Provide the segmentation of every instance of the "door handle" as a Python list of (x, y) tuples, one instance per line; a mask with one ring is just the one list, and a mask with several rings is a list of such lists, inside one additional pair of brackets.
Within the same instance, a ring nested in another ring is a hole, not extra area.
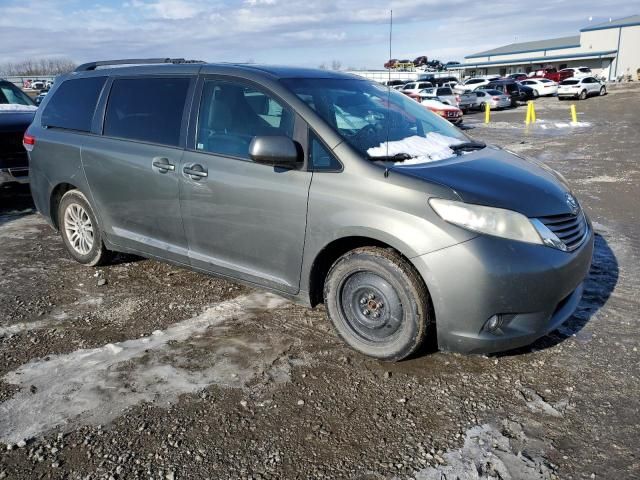
[(168, 159), (164, 157), (155, 157), (152, 161), (152, 166), (158, 169), (159, 173), (166, 173), (170, 171), (175, 171), (175, 165), (170, 164)]
[(190, 166), (184, 166), (183, 172), (187, 175), (193, 180), (199, 180), (208, 176), (208, 174), (205, 168), (198, 164)]

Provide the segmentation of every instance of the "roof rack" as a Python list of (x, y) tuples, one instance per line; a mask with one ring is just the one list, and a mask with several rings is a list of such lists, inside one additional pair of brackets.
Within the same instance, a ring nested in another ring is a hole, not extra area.
[(157, 64), (176, 64), (199, 63), (205, 63), (200, 60), (187, 60), (183, 58), (148, 58), (146, 59), (126, 59), (102, 61), (90, 62), (79, 65), (75, 70), (76, 72), (97, 70), (96, 69), (102, 66), (125, 65), (134, 65)]

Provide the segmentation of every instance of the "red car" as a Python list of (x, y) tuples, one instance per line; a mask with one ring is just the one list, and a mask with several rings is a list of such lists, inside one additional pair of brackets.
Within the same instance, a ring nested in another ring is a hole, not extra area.
[(546, 78), (555, 82), (558, 83), (564, 80), (573, 76), (573, 72), (569, 71), (559, 71), (554, 68), (545, 68), (537, 70), (531, 78)]
[(445, 104), (435, 99), (425, 99), (414, 93), (401, 92), (420, 103), (426, 108), (447, 120), (456, 125), (462, 124), (463, 119), (463, 114), (462, 110), (454, 106)]

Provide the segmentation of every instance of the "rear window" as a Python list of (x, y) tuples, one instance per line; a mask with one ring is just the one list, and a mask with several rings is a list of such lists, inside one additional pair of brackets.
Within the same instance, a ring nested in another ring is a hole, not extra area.
[(561, 82), (560, 85), (575, 85), (579, 83), (579, 80), (565, 80)]
[(591, 69), (589, 68), (579, 68), (579, 71), (583, 73), (590, 73), (591, 71)]
[(148, 78), (143, 77), (132, 79), (116, 79), (113, 83), (109, 97), (105, 119), (103, 134), (107, 136), (136, 140), (172, 146), (179, 146), (182, 119), (187, 93), (191, 79), (186, 77), (174, 78), (167, 77), (157, 78)]
[(62, 128), (72, 130), (87, 132), (91, 131), (91, 124), (99, 95), (108, 77), (87, 77), (85, 78), (73, 79), (64, 81), (54, 93), (42, 114), (42, 125), (48, 127)]

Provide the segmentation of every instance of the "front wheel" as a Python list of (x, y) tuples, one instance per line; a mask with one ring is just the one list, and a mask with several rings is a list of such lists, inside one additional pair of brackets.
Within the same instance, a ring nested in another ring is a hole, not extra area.
[(101, 232), (98, 225), (96, 217), (88, 200), (79, 190), (70, 190), (62, 197), (58, 209), (59, 230), (66, 248), (73, 258), (80, 263), (90, 266), (97, 266), (108, 262), (110, 253), (103, 244)]
[(408, 261), (392, 250), (375, 247), (364, 247), (350, 251), (337, 260), (331, 268), (325, 282), (324, 297), (329, 317), (339, 336), (352, 348), (364, 354), (381, 360), (398, 361), (412, 354), (424, 341), (430, 319), (428, 293), (419, 275)]
[(606, 95), (606, 87), (604, 86), (602, 86), (599, 92), (599, 95), (602, 96)]

